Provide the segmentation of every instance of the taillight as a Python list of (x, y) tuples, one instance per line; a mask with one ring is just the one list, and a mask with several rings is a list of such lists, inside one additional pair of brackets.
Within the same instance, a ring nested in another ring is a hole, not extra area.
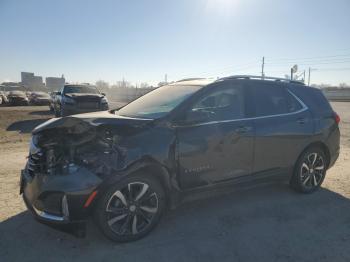
[(337, 124), (339, 124), (340, 120), (340, 119), (339, 115), (335, 112), (334, 113), (334, 117)]

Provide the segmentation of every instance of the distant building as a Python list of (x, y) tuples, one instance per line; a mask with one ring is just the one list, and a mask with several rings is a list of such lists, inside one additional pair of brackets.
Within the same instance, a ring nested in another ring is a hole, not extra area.
[(46, 80), (46, 86), (49, 90), (53, 91), (57, 91), (61, 89), (64, 85), (65, 83), (65, 79), (63, 75), (60, 77), (47, 77)]
[(41, 76), (35, 76), (34, 73), (26, 72), (21, 72), (21, 84), (31, 90), (43, 90), (45, 87)]

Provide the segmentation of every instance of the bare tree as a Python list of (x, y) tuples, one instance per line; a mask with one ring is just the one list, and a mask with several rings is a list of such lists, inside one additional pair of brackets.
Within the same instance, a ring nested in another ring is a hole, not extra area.
[(109, 83), (105, 81), (101, 80), (97, 80), (95, 84), (98, 89), (102, 92), (105, 92), (109, 90)]
[(339, 88), (343, 89), (344, 88), (349, 88), (350, 86), (348, 84), (343, 82), (344, 83), (341, 83), (339, 84)]
[(147, 82), (143, 82), (140, 84), (140, 88), (149, 88), (150, 86)]

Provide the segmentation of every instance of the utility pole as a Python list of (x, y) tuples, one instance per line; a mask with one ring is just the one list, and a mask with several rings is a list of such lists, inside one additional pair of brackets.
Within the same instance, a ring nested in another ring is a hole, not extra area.
[(311, 71), (311, 67), (309, 67), (308, 72), (308, 87), (310, 84), (310, 79)]
[(291, 80), (293, 80), (293, 68), (291, 68)]
[(166, 84), (167, 82), (167, 74), (165, 74), (165, 80), (164, 78)]
[(262, 70), (261, 74), (263, 75), (261, 75), (263, 79), (265, 75), (264, 74), (264, 70), (265, 60), (263, 56), (262, 61)]

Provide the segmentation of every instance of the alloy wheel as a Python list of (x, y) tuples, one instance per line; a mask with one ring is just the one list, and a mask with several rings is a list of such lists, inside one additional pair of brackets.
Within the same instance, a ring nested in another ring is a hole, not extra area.
[(300, 172), (302, 185), (306, 188), (313, 188), (318, 186), (322, 181), (324, 175), (325, 167), (325, 163), (322, 155), (319, 154), (315, 152), (314, 152), (307, 155), (302, 163)]
[(158, 207), (159, 203), (157, 194), (147, 183), (141, 182), (134, 182), (126, 184), (126, 186), (114, 192), (108, 201), (106, 207), (107, 219), (107, 223), (111, 230), (118, 235), (122, 236), (127, 235), (136, 235), (146, 230), (151, 224), (158, 211)]

